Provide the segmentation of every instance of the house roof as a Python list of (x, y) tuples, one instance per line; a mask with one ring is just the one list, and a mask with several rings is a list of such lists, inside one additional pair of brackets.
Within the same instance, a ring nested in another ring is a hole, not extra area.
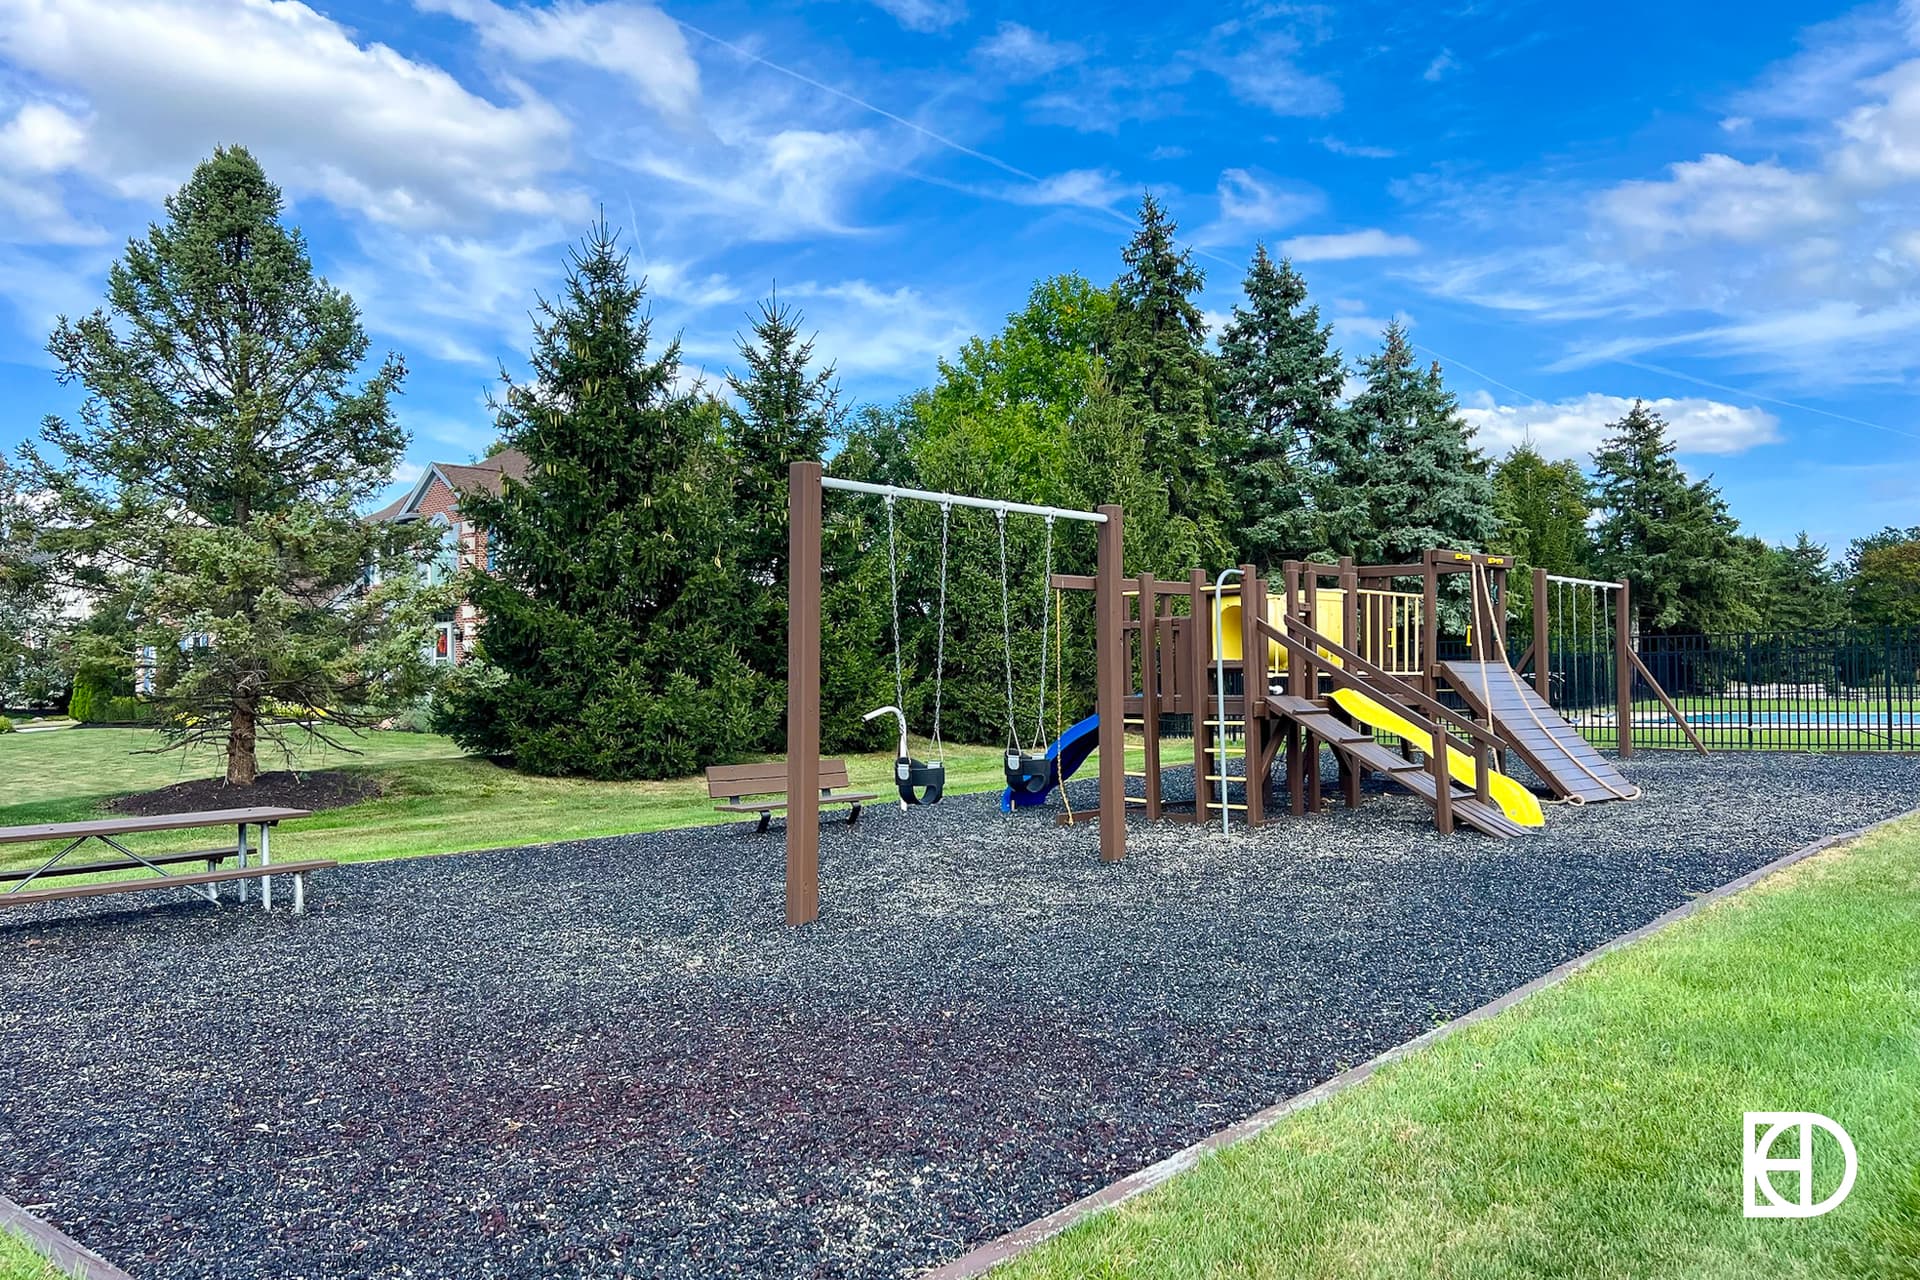
[(371, 522), (405, 521), (416, 518), (418, 507), (437, 476), (457, 496), (475, 493), (497, 495), (503, 490), (504, 476), (523, 481), (531, 464), (525, 454), (509, 447), (473, 464), (431, 463), (420, 479), (406, 495), (369, 516)]

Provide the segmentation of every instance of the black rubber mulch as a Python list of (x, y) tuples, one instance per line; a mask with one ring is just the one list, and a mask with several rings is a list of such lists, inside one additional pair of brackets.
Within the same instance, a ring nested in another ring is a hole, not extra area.
[(315, 811), (345, 807), (379, 797), (382, 786), (373, 776), (346, 770), (326, 770), (306, 772), (274, 771), (259, 774), (254, 784), (243, 787), (228, 785), (223, 778), (196, 779), (158, 789), (117, 798), (104, 806), (110, 811), (127, 815), (146, 816), (235, 808), (258, 807), (300, 808)]
[(1127, 862), (1102, 867), (1092, 829), (1056, 830), (1044, 814), (1003, 820), (986, 796), (824, 827), (824, 918), (813, 928), (781, 927), (781, 836), (740, 826), (346, 868), (314, 880), (309, 917), (177, 903), (151, 910), (112, 901), (7, 912), (0, 932), (0, 1187), (145, 1280), (344, 1280), (349, 1277), (898, 1276), (1040, 1215), (1512, 987), (1808, 840), (1904, 811), (1920, 793), (1920, 758), (1659, 757), (1631, 764), (1646, 801), (1550, 811), (1549, 833), (1513, 843), (1434, 834), (1419, 803), (1394, 796), (1225, 838), (1185, 826), (1136, 824)]

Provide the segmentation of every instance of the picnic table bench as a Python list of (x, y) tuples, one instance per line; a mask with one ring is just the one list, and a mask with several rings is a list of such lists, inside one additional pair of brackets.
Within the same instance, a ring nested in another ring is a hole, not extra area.
[[(715, 812), (759, 814), (758, 833), (768, 831), (773, 813), (788, 808), (786, 763), (776, 761), (762, 764), (715, 766), (705, 770), (710, 798), (726, 801), (715, 806)], [(845, 760), (821, 760), (819, 765), (820, 805), (851, 805), (847, 825), (856, 826), (863, 803), (879, 798), (876, 793), (864, 793), (847, 790), (851, 785)]]
[[(310, 810), (257, 807), (0, 828), (0, 845), (65, 841), (59, 851), (37, 868), (1, 871), (0, 907), (182, 887), (217, 905), (222, 884), (235, 883), (242, 903), (248, 899), (247, 884), (259, 881), (263, 909), (272, 910), (272, 878), (285, 877), (293, 880), (293, 911), (304, 912), (307, 875), (338, 865), (329, 859), (271, 863), (270, 831), (278, 822), (309, 816)], [(148, 855), (138, 854), (121, 842), (123, 837), (152, 832), (230, 827), (237, 831), (232, 846)], [(44, 881), (145, 868), (154, 874), (145, 877), (83, 884), (34, 887)], [(89, 840), (99, 840), (120, 856), (89, 862), (66, 862), (67, 856)], [(205, 864), (205, 871), (171, 872), (165, 868)], [(257, 829), (257, 840), (249, 842), (249, 828)]]

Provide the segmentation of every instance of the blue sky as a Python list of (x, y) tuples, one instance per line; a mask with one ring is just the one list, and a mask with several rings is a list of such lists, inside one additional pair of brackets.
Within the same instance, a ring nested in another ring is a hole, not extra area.
[(0, 0), (0, 445), (8, 449), (76, 395), (55, 382), (42, 346), (53, 316), (96, 306), (106, 266), (200, 158), (222, 141), (248, 144), (286, 189), (322, 272), (358, 298), (377, 346), (403, 351), (412, 369), (400, 414), (415, 436), (410, 463), (468, 459), (492, 437), (481, 400), (499, 360), (517, 366), (534, 294), (558, 282), (565, 249), (602, 205), (648, 269), (660, 333), (683, 332), (690, 366), (722, 372), (750, 307), (772, 287), (804, 311), (852, 397), (885, 400), (930, 381), (940, 357), (1018, 307), (1035, 278), (1074, 269), (1105, 283), (1143, 188), (1166, 200), (1209, 275), (1204, 307), (1224, 317), (1256, 239), (1293, 256), (1352, 358), (1395, 316), (1442, 364), (1489, 450), (1529, 434), (1551, 454), (1584, 454), (1632, 396), (1662, 401), (1694, 473), (1714, 473), (1749, 530), (1778, 541), (1803, 528), (1835, 546), (1888, 523), (1920, 524), (1920, 416), (1911, 411), (1920, 324), (1920, 9), (1754, 4), (1730, 23), (1722, 6), (1677, 4), (1398, 6), (993, 6), (974, 0), (833, 0), (785, 4), (263, 0)]

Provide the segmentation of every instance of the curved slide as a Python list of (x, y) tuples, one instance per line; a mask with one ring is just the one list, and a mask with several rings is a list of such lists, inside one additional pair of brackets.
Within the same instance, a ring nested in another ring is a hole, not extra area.
[(1033, 807), (1045, 804), (1053, 789), (1074, 775), (1099, 744), (1099, 717), (1096, 713), (1068, 727), (1056, 741), (1049, 745), (1045, 757), (1052, 765), (1046, 788), (1038, 793), (1014, 792), (1010, 787), (1004, 791), (1001, 803), (1002, 810), (1010, 812), (1014, 807)]
[[(1341, 689), (1332, 693), (1332, 699), (1353, 718), (1370, 727), (1394, 734), (1423, 749), (1430, 744), (1430, 735), (1418, 728), (1393, 709), (1355, 690)], [(1524, 827), (1541, 827), (1545, 825), (1544, 813), (1536, 796), (1512, 778), (1489, 768), (1488, 793), (1510, 820)], [(1449, 746), (1448, 769), (1455, 780), (1469, 787), (1476, 787), (1477, 779), (1473, 756)]]

